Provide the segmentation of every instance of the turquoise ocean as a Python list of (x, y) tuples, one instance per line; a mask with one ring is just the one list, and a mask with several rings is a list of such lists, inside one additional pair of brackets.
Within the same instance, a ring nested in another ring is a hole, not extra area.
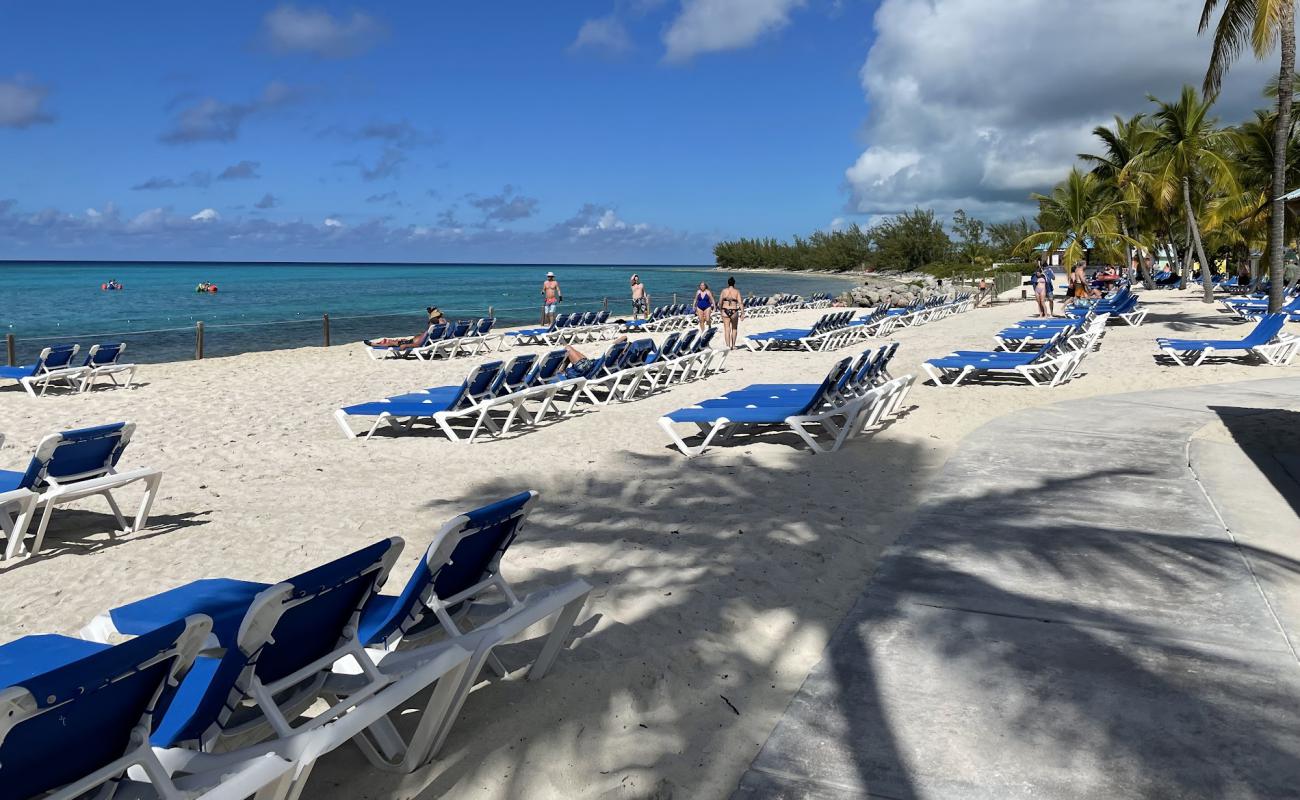
[[(540, 313), (540, 286), (548, 270), (555, 272), (563, 290), (562, 312), (601, 310), (607, 297), (613, 318), (630, 315), (629, 276), (638, 274), (649, 290), (653, 305), (667, 304), (675, 292), (679, 302), (689, 302), (699, 281), (707, 282), (717, 295), (729, 275), (711, 267), (570, 265), (257, 263), (0, 262), (0, 333), (14, 334), (18, 363), (28, 363), (44, 346), (64, 342), (79, 342), (84, 350), (96, 342), (127, 342), (131, 362), (157, 362), (194, 358), (196, 321), (204, 322), (205, 357), (323, 344), (322, 315), (330, 315), (331, 344), (338, 345), (373, 337), (414, 334), (423, 328), (424, 307), (436, 304), (450, 319), (484, 317), (490, 306), (500, 325), (537, 323)], [(835, 276), (770, 273), (736, 273), (737, 285), (744, 294), (843, 292), (853, 281)], [(194, 292), (200, 281), (217, 284), (216, 294)], [(100, 286), (111, 279), (124, 285), (121, 291), (102, 291)]]

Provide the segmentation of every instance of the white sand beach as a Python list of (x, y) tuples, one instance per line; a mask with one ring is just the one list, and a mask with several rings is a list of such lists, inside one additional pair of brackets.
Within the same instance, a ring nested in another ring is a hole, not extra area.
[[(596, 587), (571, 643), (544, 681), (527, 683), (517, 674), (474, 692), (436, 765), (411, 777), (377, 773), (350, 747), (334, 753), (316, 768), (308, 796), (343, 798), (716, 798), (728, 795), (817, 659), (830, 634), (870, 576), (877, 558), (912, 512), (912, 497), (967, 434), (988, 420), (1025, 407), (1136, 390), (1300, 375), (1300, 367), (1225, 364), (1183, 369), (1154, 361), (1156, 336), (1243, 336), (1245, 328), (1188, 292), (1142, 292), (1151, 313), (1141, 328), (1115, 324), (1072, 382), (1057, 388), (979, 385), (942, 388), (924, 384), (919, 362), (955, 349), (990, 349), (997, 329), (1033, 314), (1032, 302), (1009, 302), (900, 331), (887, 338), (902, 343), (891, 372), (918, 374), (906, 415), (879, 433), (849, 442), (838, 454), (814, 456), (786, 437), (713, 449), (690, 461), (671, 447), (655, 422), (666, 412), (750, 383), (819, 380), (832, 363), (862, 348), (820, 353), (732, 353), (723, 373), (644, 398), (466, 446), (427, 429), (365, 441), (344, 439), (331, 414), (339, 406), (460, 380), (481, 357), (429, 363), (371, 361), (357, 344), (141, 367), (137, 388), (31, 399), (15, 388), (0, 391), (0, 468), (21, 469), (42, 434), (124, 419), (139, 425), (121, 466), (154, 466), (165, 472), (150, 528), (110, 541), (111, 515), (93, 499), (57, 513), (41, 555), (0, 564), (2, 639), (40, 632), (73, 633), (102, 610), (199, 578), (225, 576), (272, 582), (389, 535), (408, 542), (393, 575), (403, 581), (436, 529), (450, 516), (526, 488), (542, 493), (536, 512), (503, 562), (504, 575), (524, 591), (580, 576)], [(807, 311), (750, 321), (742, 333), (813, 322), (822, 311)], [(1080, 428), (1108, 427), (1117, 420), (1078, 418)]]

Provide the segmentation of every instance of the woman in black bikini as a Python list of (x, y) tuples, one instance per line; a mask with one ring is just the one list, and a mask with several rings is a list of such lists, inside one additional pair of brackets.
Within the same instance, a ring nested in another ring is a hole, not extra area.
[(743, 306), (743, 299), (740, 292), (736, 289), (734, 277), (728, 277), (727, 286), (720, 294), (719, 301), (719, 308), (723, 316), (722, 320), (724, 332), (724, 338), (727, 349), (734, 349), (738, 332), (738, 324), (741, 317)]
[(696, 315), (700, 325), (700, 333), (702, 334), (709, 328), (711, 317), (711, 311), (715, 304), (713, 295), (709, 288), (707, 283), (701, 282), (695, 298), (695, 303)]

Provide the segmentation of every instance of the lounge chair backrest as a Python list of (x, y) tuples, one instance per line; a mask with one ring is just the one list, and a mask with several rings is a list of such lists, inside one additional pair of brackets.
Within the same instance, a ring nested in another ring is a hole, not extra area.
[(681, 332), (674, 332), (669, 335), (659, 349), (659, 357), (664, 359), (671, 358), (676, 354), (679, 341), (681, 336)]
[[(246, 707), (254, 679), (264, 685), (294, 677), (293, 684), (306, 687), (323, 679), (333, 663), (325, 657), (334, 651), (340, 655), (356, 635), (361, 609), (385, 579), (404, 543), (395, 538), (381, 541), (269, 587), (258, 594), (241, 619), (234, 646), (227, 647), (191, 713), (166, 717), (156, 734), (154, 745), (164, 746), (210, 742), (228, 728), (253, 723), (261, 716)], [(330, 661), (319, 669), (309, 668), (316, 661)]]
[(38, 374), (68, 367), (78, 351), (80, 346), (76, 344), (56, 345), (45, 348), (41, 351), (38, 360), (32, 369), (33, 374)]
[(52, 483), (67, 483), (100, 476), (108, 473), (116, 464), (134, 432), (134, 423), (121, 422), (62, 432), (48, 435), (41, 440), (17, 488), (38, 490)]
[(90, 367), (110, 366), (116, 364), (126, 347), (126, 343), (104, 343), (91, 346), (84, 361), (83, 366)]
[[(7, 798), (30, 798), (78, 781), (114, 764), (143, 743), (132, 734), (148, 733), (174, 696), (176, 682), (193, 661), (210, 630), (212, 622), (204, 615), (195, 615), (49, 670), (23, 677), (0, 690), (0, 791)], [(52, 637), (30, 636), (9, 644), (7, 649), (31, 647), (31, 656), (38, 656)], [(117, 770), (111, 770), (100, 784), (117, 778)], [(7, 666), (10, 675), (21, 663)]]
[(566, 350), (558, 349), (547, 353), (538, 360), (527, 379), (528, 386), (538, 385), (551, 379), (566, 364)]
[(848, 375), (852, 364), (852, 358), (845, 358), (840, 361), (830, 370), (820, 386), (799, 414), (806, 414), (811, 413), (819, 408), (840, 388)]
[(619, 369), (629, 346), (629, 342), (625, 340), (613, 344), (607, 351), (604, 357), (604, 361), (612, 369)]
[(468, 320), (460, 320), (455, 323), (453, 332), (449, 338), (460, 338), (469, 334), (471, 329), (475, 323)]
[(453, 408), (457, 408), (462, 404), (474, 403), (489, 395), (503, 369), (503, 361), (491, 361), (480, 365), (473, 370), (463, 386), (461, 394)]
[[(874, 369), (878, 358), (873, 358), (873, 351), (870, 349), (866, 349), (852, 366), (851, 371), (852, 376), (851, 383), (855, 387), (864, 385), (874, 373)], [(883, 352), (884, 348), (880, 350)]]
[(692, 352), (700, 352), (708, 348), (712, 339), (716, 333), (717, 328), (711, 327), (698, 337)]
[(441, 323), (430, 326), (426, 333), (424, 342), (419, 343), (421, 344), (439, 340), (445, 338), (449, 330), (449, 326), (444, 323)]
[(496, 320), (494, 317), (488, 317), (480, 320), (477, 331), (476, 330), (477, 335), (485, 335), (491, 331), (495, 324)]
[(685, 354), (695, 352), (694, 346), (698, 333), (698, 328), (692, 328), (685, 333), (683, 337), (679, 340), (678, 347), (678, 353)]
[[(520, 531), (537, 498), (537, 491), (526, 491), (458, 516), (446, 523), (437, 533), (391, 608), (385, 608), (382, 618), (373, 627), (363, 622), (363, 640), (370, 645), (391, 645), (419, 624), (432, 608), (445, 610), (441, 603), (481, 588), (498, 573), (500, 560)], [(448, 608), (454, 614), (457, 608)]]
[(1282, 331), (1288, 315), (1282, 313), (1262, 315), (1256, 326), (1244, 340), (1256, 345), (1268, 343)]
[(597, 315), (596, 324), (604, 324), (608, 319), (611, 313), (607, 310), (603, 310)]
[(536, 354), (522, 354), (512, 359), (499, 373), (491, 393), (495, 396), (502, 396), (519, 391), (526, 387), (528, 377), (537, 359)]

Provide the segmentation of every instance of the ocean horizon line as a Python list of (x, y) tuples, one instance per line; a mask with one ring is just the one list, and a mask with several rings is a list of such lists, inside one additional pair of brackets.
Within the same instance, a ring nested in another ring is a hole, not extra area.
[(607, 262), (503, 261), (353, 261), (335, 260), (315, 261), (281, 260), (258, 261), (254, 260), (128, 259), (12, 259), (0, 258), (0, 267), (10, 265), (41, 265), (64, 266), (94, 265), (177, 266), (204, 265), (239, 266), (397, 266), (464, 267), (525, 267), (529, 266), (546, 267), (651, 268), (723, 269), (715, 264), (707, 263), (694, 264), (686, 263), (626, 263), (612, 264)]

